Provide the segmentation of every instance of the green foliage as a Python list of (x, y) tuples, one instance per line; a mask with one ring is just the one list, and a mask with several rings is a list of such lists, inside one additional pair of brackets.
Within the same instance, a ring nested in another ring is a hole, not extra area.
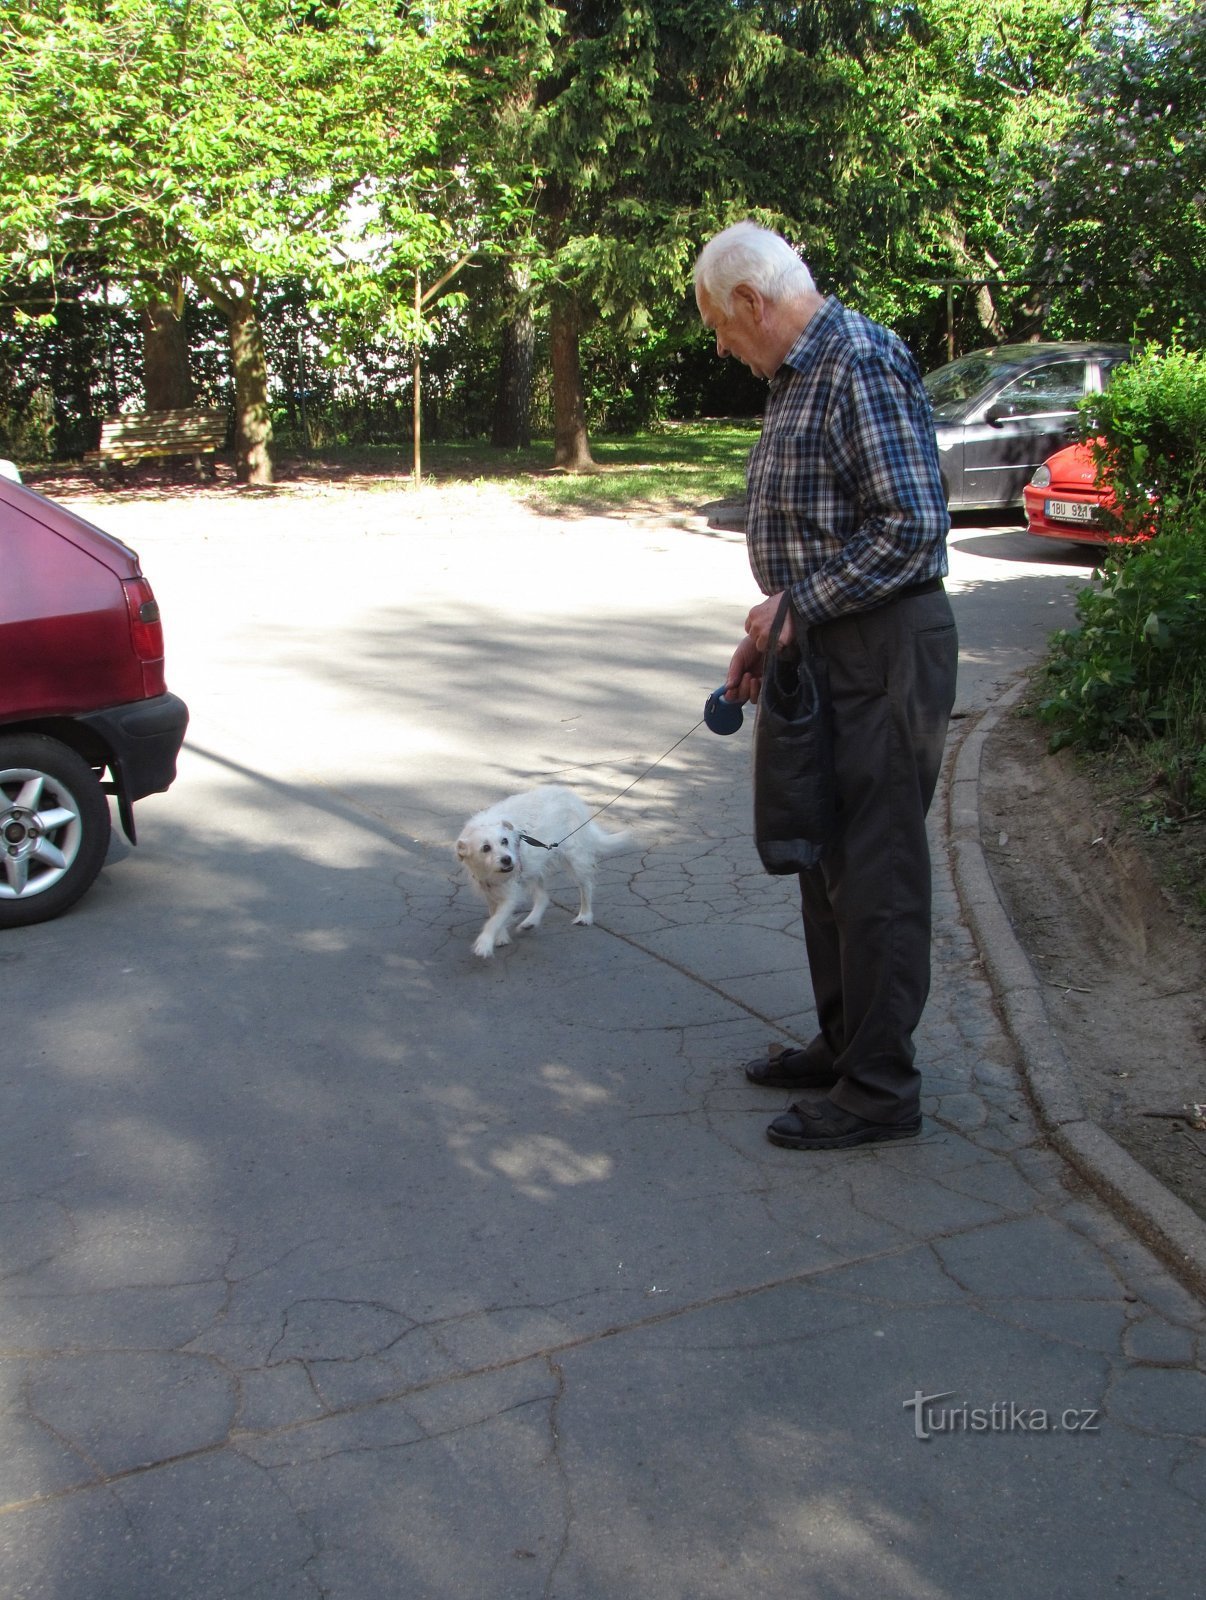
[[(337, 437), (381, 438), (402, 421), (411, 355), (419, 347), (434, 413), (469, 431), (489, 418), (500, 324), (519, 310), (535, 310), (537, 349), (547, 351), (549, 312), (572, 300), (584, 366), (585, 412), (592, 426), (637, 426), (664, 415), (750, 413), (764, 394), (742, 369), (716, 361), (698, 327), (688, 281), (695, 251), (713, 229), (748, 214), (787, 233), (828, 289), (903, 333), (926, 366), (942, 360), (949, 286), (958, 350), (1034, 332), (1170, 336), (1179, 317), (1191, 337), (1202, 314), (1206, 13), (1184, 0), (1091, 6), (1080, 0), (910, 0), (890, 7), (843, 0), (789, 6), (747, 0), (0, 0), (0, 286), (19, 286), (33, 317), (61, 316), (64, 339), (95, 330), (78, 306), (106, 282), (128, 309), (182, 281), (228, 314), (290, 306), (284, 326), (266, 331), (274, 407), (299, 387), (287, 370), (300, 327), (321, 348), (330, 425)], [(95, 385), (54, 377), (58, 420), (66, 402), (91, 418), (104, 388), (125, 401), (129, 385), (106, 370)], [(459, 264), (465, 267), (418, 314), (413, 301)], [(59, 447), (77, 444), (82, 423), (58, 428)], [(88, 365), (59, 353), (58, 372)], [(1064, 273), (1067, 292), (1043, 287)]]
[(347, 0), (318, 22), (290, 0), (198, 0), (184, 7), (171, 0), (59, 0), (36, 6), (0, 0), (6, 45), (0, 77), (0, 193), (4, 240), (13, 269), (52, 277), (63, 249), (87, 249), (132, 283), (176, 269), (221, 281), (240, 276), (326, 275), (362, 219), (353, 208), (366, 183), (409, 185), (430, 158), (434, 131), (454, 82), (446, 72), (448, 53), (460, 41), (454, 6), (432, 4), (423, 23), (384, 0)]
[(1083, 426), (1085, 436), (1096, 441), (1093, 448), (1099, 471), (1111, 484), (1124, 526), (1139, 530), (1151, 524), (1153, 502), (1165, 536), (1176, 531), (1206, 497), (1206, 356), (1175, 346), (1166, 352), (1151, 346), (1116, 372), (1107, 390), (1087, 403)]
[(951, 280), (957, 351), (1039, 331), (1042, 307), (1029, 230), (1018, 226), (1013, 196), (1034, 188), (1049, 162), (1049, 147), (1068, 123), (1073, 102), (1068, 79), (1091, 27), (1092, 9), (1063, 0), (925, 0), (918, 8), (918, 26), (884, 34), (865, 62), (847, 62), (854, 98), (833, 163), (817, 175), (833, 179), (832, 206), (819, 223), (830, 244), (817, 264), (850, 302), (901, 332), (930, 365), (947, 358), (938, 340), (944, 331), (945, 280)]
[(1152, 542), (1108, 558), (1098, 581), (1081, 590), (1076, 602), (1080, 628), (1055, 634), (1043, 673), (1045, 692), (1039, 714), (1056, 728), (1053, 746), (1071, 744), (1083, 749), (1106, 749), (1124, 738), (1143, 742), (1160, 737), (1199, 755), (1202, 741), (1201, 713), (1206, 704), (1206, 629), (1202, 623), (1206, 599), (1206, 510), (1200, 502), (1191, 515), (1179, 514), (1174, 527), (1162, 522), (1160, 534)]
[(40, 464), (53, 460), (56, 429), (53, 393), (43, 384), (36, 384), (23, 396), (10, 393), (0, 398), (0, 453), (20, 463)]
[(429, 0), (412, 8), (395, 0), (343, 0), (331, 5), (272, 0), (0, 0), (0, 282), (43, 283), (52, 302), (66, 264), (86, 262), (137, 304), (168, 300), (171, 286), (191, 283), (229, 319), (241, 470), (263, 482), (270, 477), (268, 403), (258, 306), (266, 287), (300, 279), (315, 302), (341, 304), (349, 316), (381, 309), (380, 287), (399, 258), (415, 271), (444, 240), (431, 169), (461, 81), (455, 62), (464, 45), (467, 0)]
[(1124, 743), (1148, 748), (1154, 775), (1146, 806), (1148, 824), (1195, 815), (1206, 802), (1206, 521), (1206, 360), (1177, 347), (1165, 353), (1151, 349), (1117, 372), (1107, 392), (1093, 401), (1084, 418), (1100, 467), (1114, 486), (1124, 530), (1150, 529), (1155, 508), (1155, 536), (1113, 549), (1098, 579), (1077, 595), (1080, 629), (1055, 634), (1043, 670), (1045, 692), (1038, 711), (1054, 727), (1053, 746), (1106, 750)]
[(1040, 247), (1049, 272), (1068, 282), (1054, 309), (1072, 337), (1078, 332), (1169, 340), (1178, 332), (1197, 345), (1206, 335), (1206, 305), (1201, 290), (1206, 241), (1206, 11), (1197, 0), (1156, 0), (1155, 4), (1109, 6), (1072, 83), (1079, 100), (1076, 116), (1053, 151), (1049, 169), (1035, 192)]

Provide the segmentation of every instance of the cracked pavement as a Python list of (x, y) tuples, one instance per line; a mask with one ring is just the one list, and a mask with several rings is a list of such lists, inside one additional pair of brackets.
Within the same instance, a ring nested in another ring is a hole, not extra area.
[[(698, 520), (541, 519), (486, 491), (96, 505), (84, 512), (137, 547), (165, 612), (170, 682), (194, 713), (177, 787), (139, 807), (139, 850), (117, 843), (99, 884), (71, 916), (3, 939), (3, 1164), (0, 1168), (0, 1593), (8, 1600), (353, 1600), (856, 1597), (1203, 1596), (1200, 1532), (1206, 1501), (1206, 1318), (1131, 1232), (1081, 1187), (1039, 1134), (951, 879), (942, 795), (932, 815), (936, 902), (934, 989), (918, 1042), (927, 1122), (918, 1142), (815, 1155), (775, 1150), (763, 1130), (787, 1097), (748, 1086), (739, 1065), (774, 1039), (807, 1040), (812, 1021), (797, 912), (788, 886), (763, 874), (749, 838), (748, 737), (694, 733), (619, 800), (607, 819), (638, 830), (639, 849), (603, 863), (594, 929), (570, 928), (571, 884), (558, 878), (546, 924), (483, 963), (470, 953), (484, 907), (456, 873), (450, 845), (467, 814), (530, 781), (565, 780), (602, 805), (699, 719), (754, 595), (741, 541)], [(965, 670), (951, 743), (1034, 655), (1083, 576), (1012, 529), (955, 533), (952, 587)]]

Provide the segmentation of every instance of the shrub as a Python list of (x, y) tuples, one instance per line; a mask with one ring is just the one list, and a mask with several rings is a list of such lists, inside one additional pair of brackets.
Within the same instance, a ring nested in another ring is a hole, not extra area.
[(1123, 525), (1141, 529), (1149, 521), (1153, 501), (1158, 508), (1162, 533), (1175, 533), (1206, 497), (1206, 356), (1174, 346), (1165, 352), (1153, 346), (1117, 370), (1107, 390), (1086, 403), (1083, 425), (1084, 436), (1091, 439), (1099, 474), (1110, 479)]
[(1206, 783), (1201, 751), (1206, 740), (1206, 360), (1197, 352), (1152, 349), (1117, 371), (1107, 391), (1086, 404), (1085, 433), (1095, 438), (1099, 469), (1110, 477), (1124, 530), (1150, 526), (1155, 506), (1155, 536), (1139, 543), (1114, 545), (1099, 575), (1076, 597), (1080, 628), (1054, 635), (1041, 672), (1045, 691), (1039, 714), (1056, 728), (1051, 743), (1101, 751), (1124, 741), (1161, 744), (1161, 762), (1186, 780), (1195, 796)]
[(1049, 692), (1040, 704), (1040, 714), (1060, 729), (1052, 742), (1102, 750), (1121, 737), (1143, 739), (1166, 736), (1206, 702), (1206, 513), (1201, 509), (1171, 536), (1163, 521), (1161, 534), (1148, 544), (1109, 556), (1097, 582), (1080, 591), (1076, 604), (1081, 627), (1075, 631), (1062, 631), (1053, 637), (1043, 674)]

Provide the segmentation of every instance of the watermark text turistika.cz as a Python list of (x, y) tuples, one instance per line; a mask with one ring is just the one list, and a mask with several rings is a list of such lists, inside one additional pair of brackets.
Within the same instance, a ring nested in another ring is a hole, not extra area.
[(954, 1398), (955, 1390), (927, 1395), (918, 1389), (911, 1398), (903, 1402), (903, 1409), (912, 1410), (915, 1437), (925, 1442), (938, 1434), (1037, 1433), (1099, 1433), (1099, 1410), (1095, 1408), (1066, 1408), (1056, 1411), (1012, 1401), (998, 1401), (989, 1406), (973, 1407), (967, 1405), (943, 1406), (938, 1403)]

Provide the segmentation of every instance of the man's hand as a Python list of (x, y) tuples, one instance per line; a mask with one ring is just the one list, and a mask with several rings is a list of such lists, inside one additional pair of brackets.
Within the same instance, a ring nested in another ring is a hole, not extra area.
[(725, 699), (739, 704), (758, 701), (761, 684), (763, 655), (756, 647), (752, 638), (747, 636), (738, 647), (731, 660), (725, 685)]
[[(763, 659), (782, 597), (782, 593), (771, 596), (751, 609), (745, 622), (746, 636), (732, 657), (726, 682), (725, 698), (738, 704), (757, 701), (761, 689)], [(794, 639), (793, 614), (789, 609), (779, 636), (780, 648), (790, 644)]]
[[(765, 654), (768, 647), (771, 633), (782, 599), (782, 592), (767, 598), (749, 610), (745, 624), (745, 630), (760, 654)], [(794, 641), (794, 613), (789, 606), (779, 637), (779, 649), (785, 649)]]

